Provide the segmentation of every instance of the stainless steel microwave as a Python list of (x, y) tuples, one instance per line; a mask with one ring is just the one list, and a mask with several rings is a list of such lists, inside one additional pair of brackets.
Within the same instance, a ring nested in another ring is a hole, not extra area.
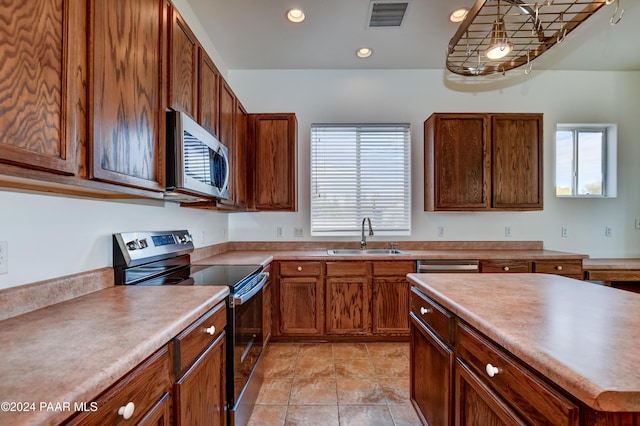
[(185, 113), (171, 110), (167, 115), (167, 190), (164, 197), (168, 201), (191, 202), (213, 197), (219, 199), (228, 199), (229, 195), (228, 185), (230, 171), (228, 149), (215, 137), (201, 126)]

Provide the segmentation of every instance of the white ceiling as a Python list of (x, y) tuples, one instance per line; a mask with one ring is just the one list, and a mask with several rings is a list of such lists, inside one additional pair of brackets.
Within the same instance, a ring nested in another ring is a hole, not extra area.
[[(446, 48), (458, 25), (448, 22), (448, 15), (457, 6), (473, 7), (475, 0), (412, 0), (402, 27), (371, 29), (365, 28), (371, 0), (187, 0), (229, 69), (441, 69), (445, 68)], [(533, 69), (640, 71), (640, 0), (618, 0), (624, 11), (623, 19), (615, 27), (608, 23), (615, 10), (615, 4), (603, 7), (558, 44), (533, 62)], [(290, 24), (285, 17), (286, 11), (292, 7), (304, 9), (307, 19), (301, 24)], [(363, 46), (373, 49), (373, 55), (365, 60), (355, 57), (355, 50)]]

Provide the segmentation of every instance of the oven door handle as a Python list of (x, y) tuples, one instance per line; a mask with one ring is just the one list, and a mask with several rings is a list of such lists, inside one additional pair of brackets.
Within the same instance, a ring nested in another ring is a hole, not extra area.
[(269, 276), (269, 272), (261, 272), (259, 275), (260, 278), (258, 283), (249, 291), (247, 293), (243, 294), (239, 297), (233, 297), (233, 306), (241, 305), (252, 298), (255, 295), (264, 287), (267, 281)]

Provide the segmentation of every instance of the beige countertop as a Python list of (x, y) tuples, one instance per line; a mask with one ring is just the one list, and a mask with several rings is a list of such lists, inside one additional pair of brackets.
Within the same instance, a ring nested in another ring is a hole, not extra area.
[(74, 413), (62, 410), (55, 411), (39, 410), (40, 403), (74, 402), (90, 402), (94, 398), (214, 306), (225, 298), (229, 291), (227, 287), (211, 286), (192, 287), (168, 286), (140, 287), (115, 286), (82, 296), (41, 309), (0, 321), (0, 345), (2, 356), (0, 363), (0, 402), (35, 402), (36, 410), (24, 412), (0, 412), (0, 425), (38, 424), (57, 424)]
[(515, 250), (493, 249), (462, 249), (452, 250), (448, 249), (432, 250), (409, 250), (401, 249), (404, 254), (390, 255), (343, 255), (337, 256), (328, 254), (326, 249), (321, 250), (317, 249), (309, 250), (235, 250), (193, 261), (194, 264), (208, 265), (219, 264), (258, 264), (265, 265), (274, 260), (322, 261), (341, 260), (415, 260), (438, 259), (474, 259), (493, 260), (498, 259), (529, 260), (542, 260), (546, 259), (573, 260), (586, 259), (586, 255), (542, 249), (519, 249)]
[(409, 278), (426, 294), (590, 407), (602, 411), (640, 411), (640, 315), (640, 295), (554, 275), (536, 274), (410, 274)]

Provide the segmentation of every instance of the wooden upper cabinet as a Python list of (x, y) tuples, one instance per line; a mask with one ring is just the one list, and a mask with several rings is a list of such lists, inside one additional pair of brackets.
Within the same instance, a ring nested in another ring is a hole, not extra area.
[(492, 142), (492, 207), (501, 208), (542, 209), (543, 203), (543, 189), (542, 185), (543, 173), (542, 167), (543, 161), (542, 155), (543, 143), (543, 119), (542, 114), (496, 114), (491, 116)]
[(220, 74), (214, 63), (201, 46), (199, 50), (198, 87), (197, 96), (198, 94), (198, 114), (197, 121), (206, 129), (215, 136), (218, 137), (219, 127), (219, 86)]
[(434, 114), (424, 123), (425, 149), (425, 210), (457, 210), (484, 209), (488, 205), (490, 172), (489, 155), (489, 121), (487, 116), (476, 114)]
[(236, 125), (235, 121), (237, 108), (236, 103), (236, 96), (226, 81), (221, 76), (219, 87), (219, 131), (218, 135), (220, 142), (228, 148), (229, 161), (230, 165), (229, 188), (229, 200), (220, 200), (217, 204), (228, 207), (235, 208), (236, 184), (236, 176), (238, 172), (238, 165), (236, 159), (237, 156), (235, 144), (235, 135)]
[(234, 155), (233, 162), (234, 166), (232, 172), (234, 175), (234, 203), (236, 207), (242, 208), (246, 208), (248, 204), (247, 177), (248, 168), (247, 166), (248, 144), (248, 113), (239, 100), (236, 100), (235, 111)]
[(252, 152), (249, 157), (253, 163), (251, 183), (252, 202), (255, 209), (261, 211), (297, 211), (297, 120), (294, 113), (282, 113), (280, 114), (249, 114), (250, 144)]
[(187, 113), (194, 119), (198, 119), (198, 57), (199, 43), (194, 35), (175, 7), (171, 7), (171, 17), (169, 51), (170, 66), (169, 91), (169, 106), (175, 110)]
[(92, 78), (89, 87), (89, 117), (92, 154), (91, 178), (158, 191), (164, 190), (165, 110), (163, 54), (166, 46), (166, 24), (167, 0), (117, 0), (111, 1), (91, 0), (90, 36), (92, 48), (89, 61)]
[(83, 85), (86, 72), (86, 44), (84, 23), (87, 19), (85, 2), (77, 0), (60, 0), (56, 2), (28, 0), (4, 3), (1, 15), (6, 18), (0, 26), (0, 72), (2, 76), (0, 82), (0, 162), (15, 164), (52, 172), (71, 175), (76, 173), (76, 149), (80, 158), (86, 142), (83, 113), (86, 103)]
[(524, 210), (542, 210), (543, 189), (542, 184), (542, 114), (510, 114), (452, 113), (448, 114), (434, 114), (424, 123), (425, 149), (425, 210), (431, 211)]

